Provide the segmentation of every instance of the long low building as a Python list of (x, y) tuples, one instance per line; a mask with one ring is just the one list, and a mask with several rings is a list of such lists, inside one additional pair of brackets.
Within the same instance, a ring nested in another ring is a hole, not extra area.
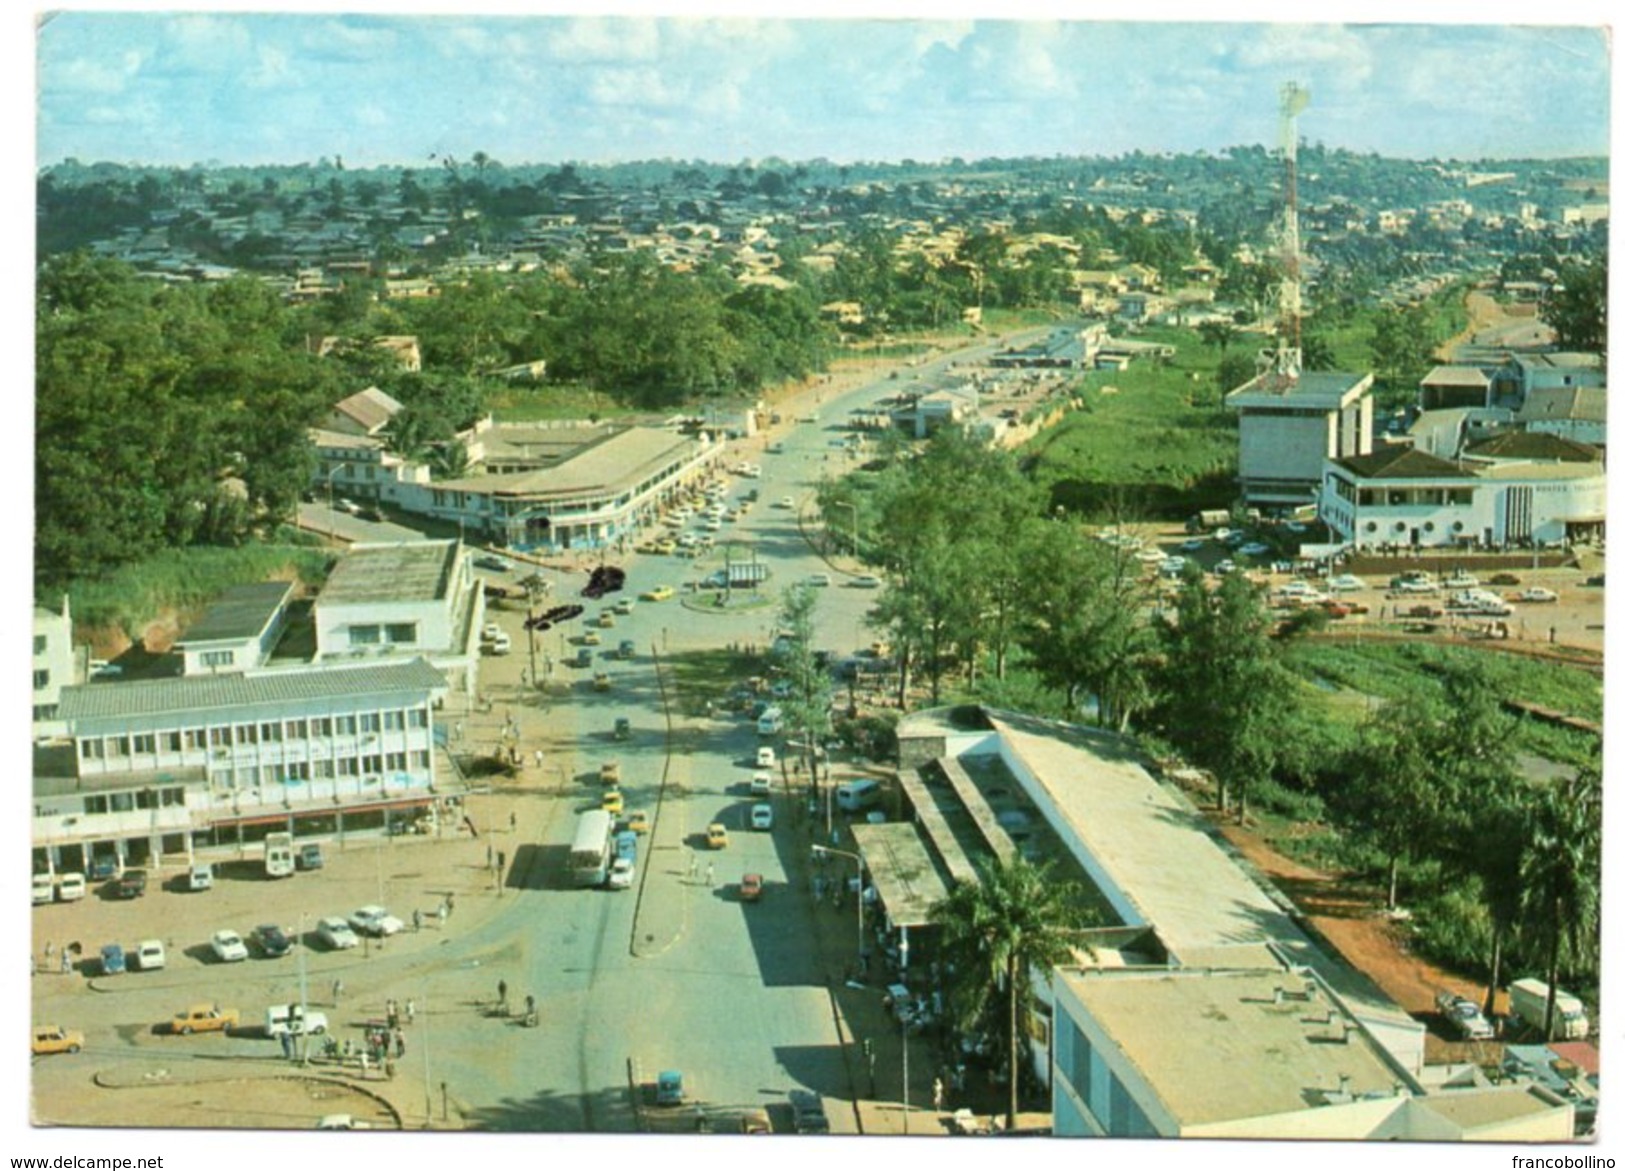
[[(853, 827), (882, 903), (910, 889), (888, 879), (898, 856), (907, 860), (911, 888), (953, 887), (989, 857), (1019, 855), (1049, 863), (1055, 880), (1073, 882), (1106, 926), (1083, 933), (1074, 963), (1041, 975), (1039, 1016), (1027, 1028), (1036, 1075), (1051, 1086), (1056, 1135), (1552, 1140), (1573, 1137), (1573, 1107), (1535, 1086), (1433, 1088), (1423, 1078), (1425, 1029), (1368, 978), (1305, 933), (1291, 904), (1240, 858), (1178, 789), (1155, 778), (1132, 740), (1114, 733), (979, 706), (912, 713), (898, 725), (902, 787), (921, 846), (881, 851), (904, 827)], [(922, 873), (926, 857), (935, 859), (934, 875)]]
[(33, 832), (37, 872), (87, 870), (96, 855), (136, 864), (191, 859), (200, 847), (250, 844), (279, 829), (307, 837), (389, 829), (392, 821), (416, 821), (435, 807), (435, 706), (446, 690), (445, 676), (420, 657), (396, 662), (277, 668), (63, 688), (59, 714), (68, 729), (68, 754), (46, 746), (36, 753)]

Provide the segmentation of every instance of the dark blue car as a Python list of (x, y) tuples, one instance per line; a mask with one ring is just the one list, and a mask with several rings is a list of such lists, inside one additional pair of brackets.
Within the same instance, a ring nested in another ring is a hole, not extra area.
[(127, 969), (125, 953), (121, 945), (115, 944), (108, 944), (101, 949), (101, 974), (105, 976), (124, 973)]

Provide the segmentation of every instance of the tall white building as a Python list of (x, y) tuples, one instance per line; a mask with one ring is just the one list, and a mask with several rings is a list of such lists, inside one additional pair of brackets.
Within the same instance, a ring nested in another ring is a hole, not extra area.
[(1325, 461), (1367, 455), (1373, 450), (1373, 376), (1339, 372), (1302, 372), (1289, 377), (1269, 370), (1226, 395), (1226, 404), (1239, 414), (1238, 481), (1246, 504), (1256, 507), (1296, 506), (1313, 502), (1321, 484)]

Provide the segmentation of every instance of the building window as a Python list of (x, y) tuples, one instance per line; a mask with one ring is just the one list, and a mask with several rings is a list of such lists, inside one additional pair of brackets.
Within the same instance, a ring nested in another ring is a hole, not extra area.
[(306, 740), (309, 735), (307, 719), (291, 720), (286, 724), (288, 738), (292, 740)]
[(206, 668), (216, 668), (233, 666), (235, 655), (233, 651), (206, 651), (201, 654), (200, 659), (201, 665)]
[(156, 736), (150, 733), (133, 734), (132, 741), (134, 754), (143, 754), (150, 755), (156, 753)]
[(428, 721), (428, 715), (426, 710), (418, 708), (407, 711), (408, 726), (412, 728), (422, 728), (427, 727)]
[(362, 757), (362, 771), (364, 775), (380, 775), (383, 771), (383, 763), (381, 754), (368, 754)]
[(235, 742), (239, 745), (252, 745), (258, 742), (256, 725), (252, 724), (236, 725), (235, 732)]
[(317, 779), (330, 779), (335, 775), (333, 761), (322, 759), (313, 762), (312, 776)]
[(168, 807), (181, 806), (185, 805), (185, 791), (183, 787), (168, 787), (160, 791), (161, 805)]
[(134, 795), (128, 792), (117, 792), (109, 795), (109, 803), (110, 811), (114, 813), (125, 813), (134, 811)]
[(285, 777), (301, 781), (308, 780), (310, 776), (310, 768), (308, 763), (300, 761), (287, 763), (284, 767)]
[(337, 759), (338, 775), (342, 777), (352, 777), (360, 775), (359, 761), (354, 756), (344, 756)]
[(33, 689), (37, 691), (43, 690), (49, 686), (50, 678), (50, 674), (49, 670), (37, 670), (33, 672)]
[(413, 750), (410, 754), (411, 765), (413, 769), (425, 770), (429, 767), (430, 761), (430, 755), (428, 751), (419, 749), (420, 750)]
[(383, 713), (383, 722), (385, 730), (394, 731), (403, 730), (405, 725), (405, 713), (399, 710), (391, 710)]
[(101, 739), (86, 739), (80, 742), (80, 755), (82, 759), (91, 760), (98, 760), (103, 759), (105, 755)]
[(105, 739), (107, 757), (112, 758), (129, 756), (130, 751), (130, 743), (128, 737), (120, 736), (113, 736)]
[(176, 729), (162, 733), (164, 748), (166, 752), (177, 753), (182, 750), (182, 733)]
[(333, 733), (333, 723), (330, 717), (316, 717), (311, 722), (312, 732), (315, 737), (330, 737)]
[(392, 623), (385, 627), (385, 640), (392, 644), (408, 644), (417, 642), (417, 623)]
[(86, 814), (106, 814), (108, 810), (108, 802), (106, 796), (88, 796), (84, 798), (84, 810)]
[(349, 642), (352, 647), (378, 645), (381, 641), (381, 628), (377, 625), (352, 625), (349, 629)]
[(207, 747), (208, 737), (205, 729), (197, 728), (184, 730), (184, 745), (187, 750), (201, 750)]
[(282, 741), (282, 727), (280, 722), (265, 722), (260, 725), (260, 737), (262, 742), (269, 743), (274, 743)]
[(231, 730), (230, 726), (215, 726), (208, 730), (210, 745), (217, 748), (229, 748), (232, 743)]
[(356, 717), (352, 715), (346, 715), (335, 718), (336, 734), (344, 736), (353, 736), (356, 732)]
[(47, 636), (43, 635), (35, 635), (33, 638), (33, 654), (37, 656), (45, 653), (47, 649), (48, 643)]

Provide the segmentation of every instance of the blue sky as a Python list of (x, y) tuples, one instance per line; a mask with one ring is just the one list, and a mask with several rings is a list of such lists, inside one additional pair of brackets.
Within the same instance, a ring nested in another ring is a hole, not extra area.
[(352, 4), (346, 13), (61, 11), (37, 31), (38, 159), (42, 165), (68, 158), (185, 165), (202, 161), (290, 163), (340, 155), (349, 166), (424, 162), (431, 153), (465, 158), (478, 149), (505, 163), (635, 159), (884, 159), (1214, 150), (1237, 144), (1275, 144), (1277, 89), (1289, 78), (1308, 84), (1314, 101), (1299, 125), (1305, 140), (1388, 155), (1457, 158), (1606, 153), (1608, 147), (1609, 49), (1596, 12), (1565, 18), (1561, 7), (1522, 8), (1553, 23), (1544, 26), (1375, 23), (1320, 24), (1055, 21), (1041, 8), (979, 7), (1025, 17), (1019, 20), (959, 18), (941, 3), (902, 18), (762, 20), (743, 16), (446, 16)]

